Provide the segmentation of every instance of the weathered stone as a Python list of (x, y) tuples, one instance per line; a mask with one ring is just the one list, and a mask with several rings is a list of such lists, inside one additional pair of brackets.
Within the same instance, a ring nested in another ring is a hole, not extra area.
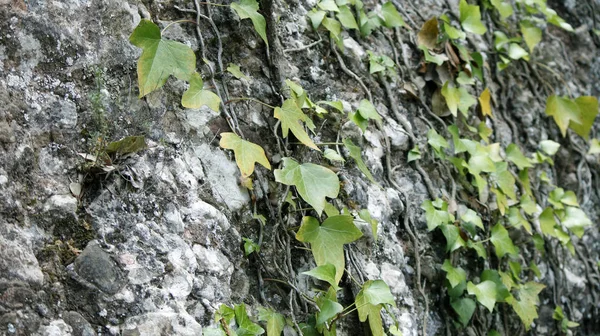
[(97, 241), (91, 241), (74, 262), (74, 269), (80, 277), (95, 285), (99, 289), (109, 294), (114, 294), (119, 291), (123, 284), (122, 274), (120, 270), (109, 254), (102, 249)]
[(63, 313), (62, 317), (65, 322), (72, 328), (72, 336), (95, 336), (97, 335), (95, 331), (91, 325), (82, 315), (77, 312), (73, 311), (70, 311)]

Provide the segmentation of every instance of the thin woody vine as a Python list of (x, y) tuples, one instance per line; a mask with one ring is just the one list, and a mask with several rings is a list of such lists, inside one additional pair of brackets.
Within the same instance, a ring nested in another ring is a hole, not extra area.
[[(230, 97), (226, 79), (247, 77), (237, 64), (223, 65), (221, 34), (210, 14), (213, 6), (220, 10), (230, 9), (245, 23), (248, 18), (269, 51), (267, 24), (256, 0), (243, 0), (226, 5), (194, 1), (194, 8), (176, 8), (194, 16), (196, 20), (182, 19), (161, 28), (144, 18), (130, 35), (130, 42), (143, 50), (138, 62), (138, 85), (141, 98), (162, 87), (171, 75), (189, 84), (181, 99), (182, 106), (196, 109), (205, 106), (222, 114), (232, 131), (220, 133), (220, 147), (233, 151), (243, 186), (253, 193), (255, 180), (279, 183), (278, 206), (266, 217), (255, 210), (254, 217), (261, 227), (258, 242), (244, 237), (245, 254), (260, 253), (264, 226), (274, 222), (274, 241), (286, 247), (289, 261), (289, 231), (298, 242), (308, 244), (316, 267), (302, 275), (318, 279), (313, 294), (299, 291), (291, 264), (279, 272), (280, 279), (264, 279), (291, 289), (288, 317), (270, 307), (258, 308), (258, 321), (264, 322), (267, 335), (280, 335), (287, 325), (303, 335), (336, 335), (336, 321), (356, 311), (361, 322), (367, 322), (372, 335), (403, 334), (392, 309), (397, 303), (383, 280), (365, 280), (358, 269), (358, 280), (346, 266), (345, 247), (364, 236), (355, 224), (357, 220), (369, 224), (376, 244), (378, 224), (364, 207), (351, 210), (339, 200), (340, 181), (336, 173), (322, 164), (325, 160), (342, 167), (349, 166), (348, 158), (375, 185), (385, 184), (401, 191), (394, 177), (397, 166), (392, 168), (390, 142), (383, 131), (384, 122), (393, 117), (408, 136), (412, 147), (403, 162), (419, 172), (431, 199), (421, 203), (429, 231), (440, 230), (446, 239), (447, 258), (441, 268), (446, 274), (444, 299), (453, 313), (452, 322), (456, 328), (468, 327), (479, 306), (493, 314), (515, 316), (500, 305), (510, 306), (528, 331), (537, 317), (538, 296), (545, 286), (534, 280), (543, 278), (537, 264), (551, 255), (556, 244), (575, 254), (576, 248), (571, 236), (582, 237), (585, 227), (593, 225), (580, 206), (576, 193), (553, 185), (548, 173), (561, 144), (550, 139), (541, 141), (532, 157), (525, 156), (517, 143), (504, 148), (493, 142), (495, 121), (500, 117), (513, 127), (513, 140), (519, 143), (515, 125), (507, 116), (502, 98), (485, 85), (491, 81), (503, 82), (503, 71), (511, 67), (536, 65), (558, 76), (554, 70), (536, 60), (534, 50), (543, 39), (546, 23), (571, 32), (573, 28), (542, 0), (485, 0), (476, 5), (460, 0), (458, 17), (451, 10), (417, 25), (395, 0), (368, 8), (359, 0), (322, 0), (308, 14), (315, 42), (289, 51), (300, 52), (328, 41), (342, 71), (363, 89), (365, 96), (350, 113), (340, 101), (313, 101), (299, 83), (286, 79), (282, 104), (272, 105), (251, 97)], [(310, 135), (317, 132), (313, 119), (328, 119), (334, 114), (344, 122), (351, 121), (364, 132), (372, 126), (384, 135), (387, 177), (377, 182), (362, 159), (361, 148), (348, 138), (327, 143), (315, 143)], [(555, 95), (552, 86), (545, 82), (547, 116), (552, 116), (562, 136), (578, 136), (589, 143), (588, 154), (600, 154), (600, 142), (588, 138), (599, 108), (596, 97)], [(261, 104), (271, 110), (276, 121), (274, 136), (282, 158), (270, 179), (254, 169), (257, 163), (270, 171), (272, 166), (261, 146), (246, 140), (235, 112), (235, 103)], [(382, 116), (376, 109), (372, 94), (361, 77), (344, 63), (343, 34), (351, 34), (365, 44), (370, 35), (383, 36), (389, 43), (392, 55), (367, 51), (369, 74), (385, 90), (392, 116)], [(250, 318), (243, 303), (232, 307), (222, 304), (215, 313), (216, 327), (203, 329), (206, 335), (260, 335), (266, 331)], [(430, 127), (426, 136), (427, 148), (422, 148), (407, 117), (400, 111), (391, 84), (397, 84), (422, 107), (419, 117)], [(163, 38), (163, 33), (173, 24), (194, 24), (200, 43), (199, 51), (211, 89), (207, 89), (197, 66), (197, 54), (183, 43)], [(422, 333), (426, 335), (429, 304), (420, 272), (420, 250), (407, 195), (403, 195), (405, 203), (404, 226), (412, 240), (416, 266), (416, 283), (423, 300)], [(418, 84), (402, 41), (402, 34), (410, 34), (421, 58), (418, 72), (431, 74), (443, 69), (446, 76), (433, 75), (435, 86), (429, 107), (423, 86)], [(441, 197), (420, 162), (433, 162), (444, 169), (451, 183), (451, 192)], [(322, 155), (320, 162), (300, 162), (292, 156), (290, 133), (303, 145)], [(345, 272), (356, 289), (354, 303), (343, 308), (337, 296)], [(207, 55), (201, 25), (207, 23), (216, 37), (217, 55)], [(555, 302), (554, 318), (562, 332), (578, 326), (567, 318), (559, 302)], [(493, 51), (489, 56), (477, 50), (471, 34), (493, 38)], [(478, 261), (465, 270), (460, 266), (462, 258), (475, 252)], [(296, 317), (297, 299), (310, 311), (301, 322)], [(517, 246), (509, 233), (520, 230), (528, 238)], [(483, 330), (492, 336), (510, 330), (508, 325)], [(546, 196), (533, 187), (542, 184), (549, 191)], [(301, 212), (300, 227), (291, 225)], [(270, 183), (256, 183), (259, 189)], [(519, 253), (531, 247), (532, 253)], [(385, 329), (381, 310), (386, 315)]]

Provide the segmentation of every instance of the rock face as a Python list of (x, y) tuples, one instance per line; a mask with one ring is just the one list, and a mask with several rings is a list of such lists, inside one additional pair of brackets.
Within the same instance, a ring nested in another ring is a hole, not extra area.
[[(288, 259), (281, 244), (294, 244), (292, 230), (299, 225), (300, 216), (285, 215), (286, 228), (274, 224), (282, 191), (269, 186), (273, 173), (259, 167), (253, 193), (240, 186), (240, 175), (231, 152), (218, 148), (217, 134), (230, 130), (225, 117), (206, 108), (184, 110), (179, 101), (185, 85), (171, 78), (162, 89), (138, 100), (136, 62), (141, 51), (130, 44), (127, 38), (143, 17), (163, 25), (181, 19), (195, 19), (189, 0), (81, 0), (47, 1), (0, 0), (0, 335), (201, 335), (204, 327), (215, 326), (214, 314), (221, 303), (271, 306), (285, 314), (303, 310), (301, 301), (288, 298), (290, 287), (267, 282), (284, 271), (300, 290), (309, 292), (316, 284), (300, 273), (314, 267), (311, 256), (302, 249), (294, 249)], [(428, 335), (476, 333), (475, 329), (454, 329), (443, 287), (444, 239), (428, 233), (419, 204), (429, 197), (425, 180), (405, 160), (410, 143), (406, 130), (390, 117), (387, 94), (374, 78), (366, 82), (378, 102), (377, 109), (390, 120), (381, 131), (371, 125), (364, 134), (352, 123), (338, 125), (342, 136), (361, 144), (366, 165), (384, 188), (371, 184), (357, 168), (338, 167), (344, 198), (367, 208), (378, 224), (377, 244), (368, 225), (360, 227), (366, 237), (347, 247), (347, 266), (357, 280), (384, 279), (396, 300), (395, 313), (404, 335), (419, 335), (426, 323)], [(270, 67), (262, 42), (247, 21), (239, 22), (230, 10), (214, 7), (210, 11), (224, 45), (223, 62), (239, 64), (248, 77), (228, 81), (229, 95), (254, 97), (278, 105), (281, 98), (272, 91), (281, 87), (278, 76), (296, 79), (315, 99), (342, 100), (347, 111), (355, 110), (363, 96), (360, 86), (339, 68), (326, 43), (295, 51), (317, 40), (305, 16), (317, 1), (268, 1), (261, 3), (267, 17), (277, 18), (275, 49), (285, 49)], [(536, 333), (553, 336), (558, 330), (551, 317), (556, 302), (568, 303), (570, 318), (584, 325), (580, 332), (591, 334), (600, 327), (597, 259), (600, 253), (598, 229), (594, 225), (577, 244), (578, 254), (539, 264), (541, 279), (551, 290), (543, 296)], [(555, 30), (541, 42), (535, 62), (552, 63), (554, 75), (563, 74), (573, 94), (600, 96), (600, 49), (588, 26), (600, 21), (600, 1), (552, 3), (576, 29), (571, 35)], [(509, 78), (510, 103), (503, 118), (494, 119), (497, 141), (504, 145), (518, 140), (533, 154), (538, 141), (559, 134), (543, 119), (543, 102), (536, 96), (544, 84)], [(575, 165), (572, 151), (562, 150), (555, 159), (557, 169), (550, 173), (553, 183), (581, 193), (583, 208), (595, 224), (600, 218), (599, 180), (600, 162), (597, 156), (578, 157), (584, 168)], [(243, 102), (233, 108), (247, 138), (262, 145), (273, 165), (281, 161), (280, 144), (272, 133), (275, 125), (271, 110), (258, 104)], [(393, 55), (385, 36), (373, 35), (367, 41), (344, 32), (345, 64), (366, 78), (368, 74), (365, 45), (368, 41), (384, 54)], [(458, 1), (395, 1), (418, 26), (429, 16), (458, 11)], [(421, 118), (421, 105), (408, 97), (398, 82), (392, 87), (423, 151), (428, 126)], [(105, 161), (100, 154), (106, 143), (131, 135), (145, 135), (148, 149)], [(189, 44), (200, 55), (201, 46), (193, 25), (180, 24), (168, 29), (166, 36)], [(406, 80), (416, 76), (414, 68), (422, 55), (409, 39), (416, 34), (405, 29), (401, 51), (408, 65)], [(424, 163), (436, 189), (446, 196), (451, 192), (444, 171), (431, 160)], [(412, 213), (421, 257), (419, 270), (415, 270), (414, 247), (403, 223), (408, 213)], [(211, 68), (216, 66), (216, 37), (210, 25), (201, 25)], [(244, 256), (242, 236), (264, 241), (260, 258)], [(357, 316), (352, 316), (338, 327), (339, 336), (363, 333)], [(418, 271), (424, 281), (429, 309), (425, 309), (415, 278)], [(326, 122), (320, 126), (316, 141), (335, 139)], [(390, 139), (394, 168), (385, 166), (385, 136)], [(471, 42), (484, 52), (494, 52), (490, 42), (479, 38)], [(352, 281), (344, 281), (346, 305), (352, 300)], [(263, 230), (253, 216), (255, 211), (269, 218)], [(553, 74), (542, 73), (539, 80), (554, 84)], [(297, 152), (309, 161), (320, 159), (313, 153)], [(385, 182), (388, 174), (394, 175), (395, 186)], [(515, 121), (517, 128), (510, 128), (505, 118)], [(384, 313), (384, 321), (388, 326), (393, 320)], [(286, 328), (285, 335), (295, 335), (293, 328)], [(204, 71), (207, 66), (199, 60), (198, 69)], [(585, 184), (578, 180), (583, 168)], [(494, 78), (489, 85), (500, 90)]]

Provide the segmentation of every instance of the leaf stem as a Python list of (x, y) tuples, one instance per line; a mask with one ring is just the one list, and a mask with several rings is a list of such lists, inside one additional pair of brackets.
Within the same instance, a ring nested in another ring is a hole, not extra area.
[(272, 109), (275, 109), (276, 107), (263, 102), (257, 99), (249, 97), (235, 97), (237, 98), (232, 98), (225, 102), (225, 104), (228, 104), (233, 102), (242, 101), (252, 101), (260, 104), (264, 106), (268, 107)]
[(174, 21), (170, 23), (161, 30), (161, 36), (163, 35), (166, 30), (170, 27), (175, 24), (184, 23), (184, 22), (196, 24), (197, 26), (197, 22), (193, 21), (194, 20), (183, 19), (181, 20)]

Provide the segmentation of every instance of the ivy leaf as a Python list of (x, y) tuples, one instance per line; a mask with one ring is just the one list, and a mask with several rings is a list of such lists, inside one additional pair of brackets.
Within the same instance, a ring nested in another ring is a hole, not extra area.
[(542, 32), (540, 28), (536, 27), (527, 21), (522, 21), (520, 25), (521, 32), (526, 43), (531, 53), (533, 53), (535, 47), (542, 39)]
[[(476, 212), (471, 209), (466, 209), (460, 216), (461, 221), (467, 223), (468, 223), (474, 227), (475, 226), (476, 226), (485, 231), (481, 218), (478, 216)], [(474, 236), (474, 229), (472, 233)]]
[[(438, 22), (437, 17), (433, 17), (425, 22), (422, 27), (417, 36), (417, 43), (418, 47), (424, 50), (429, 49), (435, 49), (437, 42), (439, 33)], [(424, 49), (420, 47), (426, 47)]]
[(529, 60), (529, 53), (518, 44), (516, 43), (510, 43), (508, 50), (508, 55), (511, 59), (516, 60), (522, 59), (527, 60)]
[(461, 237), (460, 233), (460, 229), (456, 226), (450, 224), (448, 225), (441, 225), (440, 228), (446, 239), (447, 243), (446, 252), (452, 252), (458, 249), (467, 245), (463, 238)]
[(592, 139), (590, 142), (590, 149), (589, 149), (587, 154), (589, 155), (600, 154), (600, 140), (598, 139)]
[(491, 0), (492, 5), (497, 9), (500, 14), (501, 18), (504, 20), (513, 14), (513, 9), (510, 3), (508, 3), (503, 0)]
[(467, 148), (460, 140), (458, 127), (454, 124), (449, 126), (447, 128), (453, 139), (454, 151), (455, 154), (461, 153), (467, 151)]
[(489, 116), (490, 118), (493, 117), (492, 113), (492, 109), (490, 101), (491, 101), (491, 94), (489, 88), (486, 88), (481, 94), (479, 98), (478, 98), (483, 116)]
[(358, 212), (360, 218), (370, 225), (373, 236), (375, 243), (377, 243), (378, 238), (377, 234), (378, 230), (378, 224), (377, 220), (373, 219), (371, 215), (367, 209), (363, 209)]
[(564, 97), (560, 97), (553, 95), (547, 98), (546, 111), (545, 109), (546, 114), (553, 117), (564, 138), (566, 135), (567, 129), (572, 121), (577, 124), (583, 124), (580, 108), (575, 102), (570, 99)]
[(519, 294), (520, 300), (512, 299), (510, 303), (517, 314), (521, 319), (527, 330), (529, 330), (533, 322), (538, 316), (536, 307), (539, 303), (539, 294), (545, 287), (544, 285), (533, 282), (528, 282), (519, 288)]
[(255, 0), (240, 0), (239, 2), (235, 2), (231, 3), (230, 7), (236, 12), (238, 16), (242, 19), (250, 18), (256, 31), (263, 40), (267, 46), (269, 45), (266, 33), (266, 21), (264, 17), (258, 12), (259, 6), (258, 2)]
[(577, 134), (588, 140), (591, 128), (598, 113), (598, 101), (596, 97), (587, 96), (583, 96), (575, 99), (575, 104), (579, 107), (580, 113), (580, 117), (581, 123), (574, 120), (570, 123), (569, 127), (574, 130)]
[(356, 240), (362, 236), (362, 232), (354, 225), (353, 217), (348, 215), (340, 215), (327, 218), (320, 226), (317, 219), (313, 217), (307, 216), (303, 218), (301, 226), (296, 235), (296, 239), (302, 242), (306, 242), (311, 244), (311, 250), (316, 262), (317, 266), (332, 264), (336, 268), (335, 282), (337, 286), (343, 274), (345, 267), (344, 251), (343, 246)]
[(460, 93), (458, 108), (465, 117), (468, 117), (468, 111), (471, 106), (475, 105), (477, 101), (476, 100), (463, 86), (458, 89), (459, 95)]
[(539, 147), (542, 151), (551, 156), (555, 154), (559, 150), (560, 146), (560, 144), (551, 140), (544, 140), (539, 143)]
[(375, 180), (368, 168), (362, 159), (361, 154), (361, 148), (357, 146), (348, 138), (347, 138), (342, 141), (347, 149), (348, 149), (350, 157), (354, 159), (357, 166), (362, 173), (374, 184), (379, 184)]
[(467, 326), (476, 308), (476, 303), (472, 299), (466, 298), (461, 298), (459, 299), (453, 299), (450, 304), (453, 309), (457, 314), (459, 318), (459, 322), (464, 326)]
[(182, 96), (182, 105), (187, 108), (193, 108), (197, 109), (204, 105), (208, 107), (214, 111), (218, 112), (221, 101), (219, 97), (214, 93), (208, 90), (204, 90), (204, 85), (201, 76), (196, 72), (189, 77), (190, 84), (189, 88), (186, 90)]
[(515, 185), (515, 179), (511, 173), (507, 169), (508, 164), (505, 162), (499, 162), (495, 164), (495, 172), (492, 173), (490, 177), (498, 186), (502, 191), (505, 194), (511, 199), (516, 200), (516, 194), (514, 189)]
[(493, 311), (496, 301), (496, 285), (493, 281), (487, 280), (475, 285), (470, 281), (467, 284), (467, 290), (470, 295), (475, 295), (478, 301), (487, 308), (491, 312)]
[(346, 162), (345, 161), (345, 159), (336, 151), (332, 149), (327, 148), (324, 152), (324, 157), (332, 161)]
[(236, 162), (243, 176), (250, 176), (254, 170), (255, 163), (258, 163), (270, 170), (271, 166), (262, 148), (258, 145), (240, 138), (236, 133), (225, 132), (221, 134), (220, 146), (226, 149), (230, 149), (234, 151)]
[(466, 273), (463, 268), (457, 267), (453, 267), (449, 259), (446, 259), (443, 265), (442, 266), (442, 270), (443, 270), (447, 273), (446, 277), (452, 287), (453, 288), (457, 286), (460, 282), (466, 281)]
[(526, 194), (523, 194), (520, 199), (520, 208), (524, 210), (526, 214), (531, 216), (532, 215), (537, 211), (537, 207), (535, 202), (531, 199), (531, 197)]
[(407, 159), (407, 163), (417, 160), (421, 159), (421, 154), (420, 150), (418, 146), (415, 146), (409, 151)]
[(567, 206), (565, 209), (564, 215), (561, 219), (561, 223), (577, 236), (578, 238), (582, 237), (584, 232), (584, 228), (593, 224), (584, 212), (580, 209), (575, 207)]
[(318, 10), (314, 8), (306, 15), (310, 18), (314, 30), (317, 30), (318, 28), (321, 24), (327, 13), (326, 12), (322, 10)]
[(137, 67), (140, 98), (161, 87), (165, 84), (169, 76), (172, 75), (181, 80), (188, 80), (191, 74), (195, 72), (196, 62), (196, 58), (192, 49), (183, 43), (162, 39), (159, 27), (149, 20), (142, 19), (131, 35), (129, 39), (132, 44), (143, 49), (142, 54), (138, 60)]
[(531, 226), (528, 221), (524, 218), (519, 209), (515, 207), (511, 207), (509, 208), (508, 217), (509, 223), (513, 226), (517, 228), (524, 227), (526, 231), (530, 234), (532, 234), (532, 230)]
[(246, 311), (246, 308), (244, 304), (240, 304), (234, 306), (235, 316), (236, 322), (238, 326), (236, 333), (239, 336), (254, 336), (263, 334), (265, 331), (257, 324), (251, 321)]
[(447, 22), (443, 22), (444, 31), (450, 39), (464, 39), (466, 38), (466, 34), (461, 30), (454, 27), (450, 24)]
[(506, 153), (507, 159), (513, 163), (517, 166), (519, 170), (523, 170), (525, 168), (533, 167), (533, 166), (529, 161), (523, 154), (517, 145), (513, 144), (510, 144), (506, 149)]
[(243, 238), (244, 244), (244, 248), (245, 256), (248, 256), (253, 253), (256, 252), (260, 251), (260, 246), (250, 239), (248, 238)]
[(337, 302), (323, 297), (317, 300), (320, 311), (316, 315), (316, 327), (319, 329), (325, 329), (325, 323), (330, 320), (343, 311), (343, 306)]
[(303, 128), (302, 123), (312, 123), (309, 117), (303, 113), (294, 100), (290, 98), (284, 101), (283, 105), (280, 107), (276, 107), (274, 111), (274, 117), (281, 121), (282, 133), (283, 137), (287, 137), (290, 130), (298, 140), (307, 146), (316, 150), (320, 151)]
[(487, 281), (491, 281), (495, 283), (496, 287), (496, 302), (505, 302), (510, 295), (508, 288), (504, 284), (501, 279), (500, 274), (495, 270), (484, 270), (481, 275), (481, 281), (483, 282)]
[(318, 266), (309, 271), (303, 272), (303, 274), (311, 276), (328, 283), (333, 287), (336, 292), (339, 288), (335, 279), (336, 273), (336, 267), (332, 264), (329, 263), (324, 265)]
[(382, 10), (381, 14), (383, 18), (383, 25), (388, 28), (402, 27), (406, 25), (402, 17), (398, 12), (396, 8), (392, 2), (388, 1), (382, 5)]
[(427, 47), (422, 45), (423, 46), (419, 46), (419, 50), (420, 48), (424, 53), (425, 61), (428, 63), (433, 63), (439, 66), (443, 64), (444, 62), (448, 60), (448, 56), (441, 54), (437, 54), (430, 51)]
[(518, 250), (514, 245), (509, 235), (507, 230), (499, 222), (492, 228), (491, 235), (491, 241), (495, 248), (496, 254), (500, 259), (507, 254), (514, 256), (518, 256)]
[(438, 134), (435, 130), (435, 129), (431, 128), (427, 133), (428, 143), (431, 146), (438, 152), (440, 152), (442, 148), (449, 148), (449, 145), (445, 138)]
[(542, 233), (551, 236), (555, 236), (555, 230), (556, 220), (552, 208), (548, 207), (539, 215), (538, 219)]
[(215, 321), (219, 321), (223, 318), (227, 323), (228, 325), (235, 317), (235, 310), (230, 307), (224, 304), (221, 304), (218, 309), (215, 313)]
[(337, 20), (329, 18), (330, 17), (325, 17), (322, 21), (323, 26), (330, 32), (332, 37), (336, 40), (339, 40), (341, 32), (341, 24)]
[(381, 117), (373, 105), (369, 100), (363, 99), (359, 104), (359, 106), (357, 112), (365, 119), (372, 119), (378, 121), (376, 122), (380, 122), (382, 121)]
[(449, 86), (449, 81), (447, 81), (442, 88), (441, 92), (445, 99), (447, 105), (450, 111), (454, 117), (456, 117), (458, 108), (461, 101), (461, 93), (459, 89), (453, 86)]
[(266, 322), (267, 332), (267, 336), (280, 336), (286, 324), (285, 318), (283, 315), (276, 312), (271, 309), (268, 309), (260, 307), (258, 310), (258, 320)]
[(347, 28), (348, 29), (359, 29), (358, 25), (352, 12), (348, 6), (340, 6), (339, 8), (339, 12), (337, 15), (338, 20), (339, 20), (343, 27)]
[(230, 63), (227, 68), (227, 71), (232, 74), (232, 75), (238, 79), (242, 79), (242, 78), (247, 80), (249, 79), (241, 70), (239, 66), (240, 65)]
[(481, 17), (480, 10), (479, 6), (475, 5), (469, 5), (465, 0), (461, 0), (459, 6), (460, 16), (460, 20), (463, 28), (466, 31), (480, 35), (483, 35), (487, 30), (481, 21)]
[(294, 185), (302, 198), (314, 208), (316, 212), (320, 215), (325, 207), (326, 197), (333, 198), (337, 198), (339, 191), (339, 180), (336, 174), (332, 171), (322, 166), (310, 163), (299, 164), (294, 160), (290, 158), (283, 158), (284, 165), (283, 169), (278, 169), (274, 171), (276, 181), (288, 185)]
[(486, 249), (481, 242), (474, 242), (471, 240), (470, 239), (467, 243), (467, 247), (474, 249), (478, 256), (479, 257), (485, 260), (487, 260), (487, 254)]
[(431, 200), (426, 200), (421, 204), (421, 209), (425, 210), (426, 214), (426, 219), (429, 232), (433, 230), (438, 226), (454, 222), (454, 216), (447, 211), (447, 203), (443, 202), (443, 204), (440, 211), (436, 208)]
[(363, 284), (361, 291), (357, 295), (355, 299), (355, 305), (358, 311), (360, 321), (365, 322), (368, 317), (371, 333), (374, 336), (384, 336), (383, 325), (380, 312), (384, 304), (389, 304), (395, 306), (395, 301), (386, 283), (381, 280), (369, 280)]
[(323, 0), (318, 3), (318, 7), (322, 9), (322, 10), (329, 11), (337, 12), (340, 10), (339, 9), (334, 0)]

